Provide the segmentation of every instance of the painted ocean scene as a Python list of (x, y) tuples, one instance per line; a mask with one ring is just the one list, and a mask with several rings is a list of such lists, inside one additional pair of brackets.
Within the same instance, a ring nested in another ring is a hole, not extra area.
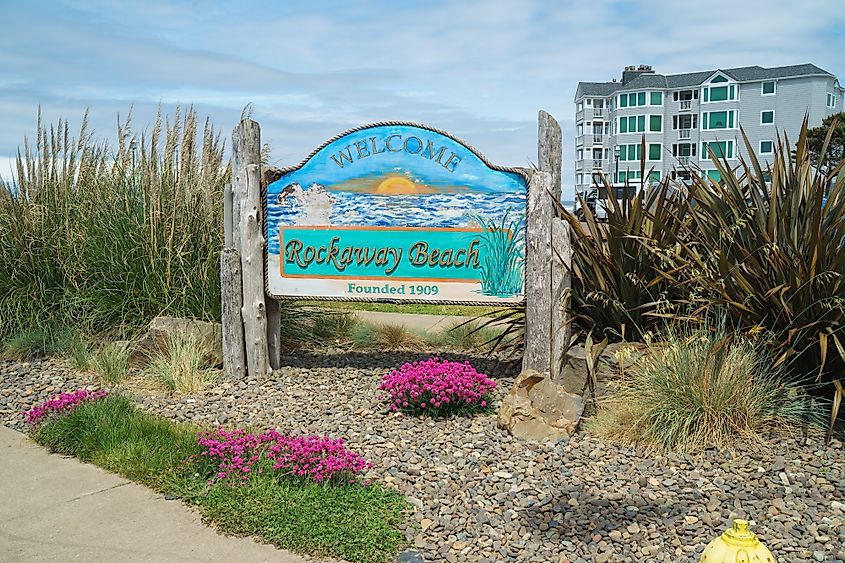
[[(298, 167), (284, 171), (281, 177), (266, 188), (266, 216), (268, 251), (271, 262), (280, 262), (280, 275), (304, 277), (301, 271), (293, 275), (283, 246), (292, 232), (303, 233), (310, 227), (346, 232), (357, 227), (368, 230), (368, 240), (375, 245), (388, 243), (395, 229), (419, 230), (423, 239), (426, 228), (433, 231), (455, 230), (455, 241), (466, 239), (466, 231), (476, 232), (476, 260), (473, 264), (480, 278), (475, 288), (466, 288), (475, 300), (483, 297), (510, 300), (520, 298), (523, 290), (526, 183), (524, 176), (516, 171), (494, 169), (473, 151), (449, 136), (421, 127), (410, 125), (390, 125), (364, 128), (344, 135), (320, 148)], [(444, 268), (456, 265), (443, 260), (428, 263), (430, 272), (419, 274), (426, 279), (435, 279)], [(372, 279), (371, 272), (360, 270), (363, 279)], [(439, 255), (444, 258), (448, 252), (441, 250)], [(450, 281), (444, 273), (443, 282)]]

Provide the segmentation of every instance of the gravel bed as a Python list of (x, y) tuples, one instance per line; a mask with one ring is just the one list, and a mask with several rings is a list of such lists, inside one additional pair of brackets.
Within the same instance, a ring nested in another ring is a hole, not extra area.
[[(177, 419), (234, 426), (274, 427), (300, 433), (318, 433), (345, 438), (350, 446), (377, 465), (370, 474), (405, 494), (414, 510), (407, 533), (411, 547), (426, 561), (640, 562), (645, 561), (697, 562), (706, 543), (723, 531), (735, 517), (747, 518), (779, 562), (845, 562), (845, 450), (838, 440), (824, 447), (820, 436), (772, 439), (770, 445), (738, 444), (735, 453), (711, 450), (695, 457), (657, 455), (605, 442), (581, 430), (566, 444), (545, 448), (517, 441), (497, 428), (494, 415), (438, 420), (389, 413), (376, 398), (380, 376), (404, 362), (428, 356), (409, 353), (364, 353), (332, 351), (304, 352), (283, 359), (283, 367), (265, 381), (218, 382), (207, 397), (135, 396), (144, 409)], [(19, 412), (56, 392), (94, 385), (90, 376), (73, 373), (56, 360), (25, 363), (0, 362), (0, 419), (9, 427), (24, 429)], [(498, 381), (497, 400), (508, 392), (518, 366), (496, 360), (441, 354), (451, 359), (466, 359)]]

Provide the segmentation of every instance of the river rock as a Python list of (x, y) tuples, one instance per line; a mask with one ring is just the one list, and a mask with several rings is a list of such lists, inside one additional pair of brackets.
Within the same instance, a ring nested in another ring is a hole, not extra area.
[(574, 431), (583, 412), (584, 404), (580, 396), (567, 392), (562, 385), (552, 381), (542, 373), (528, 369), (520, 374), (508, 395), (503, 399), (498, 415), (498, 423), (515, 437), (527, 440), (544, 443), (555, 443), (561, 440), (568, 440)]

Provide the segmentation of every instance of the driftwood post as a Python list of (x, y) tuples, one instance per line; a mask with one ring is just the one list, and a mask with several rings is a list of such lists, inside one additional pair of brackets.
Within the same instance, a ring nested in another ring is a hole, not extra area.
[(565, 219), (553, 217), (551, 227), (552, 256), (551, 271), (551, 289), (552, 293), (551, 316), (551, 379), (557, 379), (560, 375), (564, 364), (566, 352), (570, 341), (571, 329), (569, 314), (569, 308), (571, 301), (571, 269), (572, 251), (569, 225)]
[(239, 241), (239, 237), (234, 236), (235, 225), (234, 220), (234, 199), (231, 185), (227, 184), (224, 189), (224, 246), (220, 258), (221, 294), (221, 310), (223, 361), (225, 375), (231, 380), (239, 380), (244, 378), (245, 366), (243, 323), (241, 315), (242, 303), (242, 292), (241, 261), (240, 254), (235, 246), (235, 240)]
[(240, 256), (240, 280), (239, 314), (242, 324), (241, 330), (246, 370), (250, 377), (259, 377), (268, 372), (268, 364), (266, 307), (264, 301), (264, 277), (263, 264), (264, 244), (261, 195), (260, 147), (260, 129), (257, 122), (244, 118), (233, 131), (233, 194), (232, 219), (235, 230), (232, 241)]
[[(549, 283), (551, 294), (550, 341), (550, 374), (553, 380), (558, 377), (563, 364), (563, 357), (569, 342), (569, 332), (568, 305), (570, 281), (571, 245), (568, 223), (559, 219), (554, 219), (548, 226), (553, 254)], [(540, 109), (538, 116), (538, 166), (541, 171), (548, 172), (551, 176), (551, 186), (549, 196), (550, 206), (560, 202), (561, 194), (562, 140), (560, 126), (553, 116)]]
[(526, 227), (526, 277), (525, 292), (526, 298), (523, 370), (531, 369), (543, 373), (550, 373), (551, 359), (551, 322), (552, 294), (550, 287), (552, 254), (550, 228), (554, 212), (550, 196), (552, 177), (550, 173), (541, 170), (533, 172), (528, 184), (528, 203)]
[(557, 121), (547, 112), (540, 110), (538, 117), (538, 166), (540, 170), (551, 174), (552, 179), (551, 195), (556, 201), (560, 201), (561, 193), (562, 140), (561, 129)]
[(246, 356), (249, 377), (260, 379), (267, 375), (269, 368), (267, 338), (267, 323), (265, 299), (264, 268), (263, 262), (264, 248), (261, 196), (261, 173), (259, 164), (248, 164), (244, 169), (245, 189), (241, 195), (241, 225), (240, 230), (243, 289), (243, 314)]

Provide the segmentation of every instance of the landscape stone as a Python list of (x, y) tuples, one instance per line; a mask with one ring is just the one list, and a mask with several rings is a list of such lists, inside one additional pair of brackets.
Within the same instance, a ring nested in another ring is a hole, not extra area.
[(566, 392), (563, 387), (540, 372), (528, 370), (519, 375), (507, 396), (503, 399), (498, 415), (498, 423), (515, 437), (526, 440), (553, 444), (561, 440), (568, 440), (575, 430), (583, 412), (584, 405), (582, 397)]

